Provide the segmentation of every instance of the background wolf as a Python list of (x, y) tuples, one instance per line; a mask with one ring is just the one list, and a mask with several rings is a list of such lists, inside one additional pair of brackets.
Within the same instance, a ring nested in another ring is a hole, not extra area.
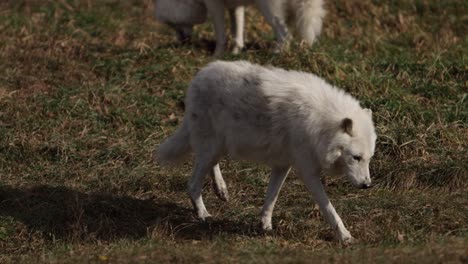
[(206, 21), (207, 13), (212, 17), (214, 25), (216, 37), (216, 46), (215, 55), (220, 55), (224, 52), (225, 36), (225, 21), (224, 14), (226, 7), (229, 11), (231, 22), (231, 30), (234, 39), (235, 45), (233, 49), (233, 53), (238, 53), (244, 46), (244, 6), (250, 4), (256, 4), (262, 14), (269, 25), (273, 28), (277, 41), (275, 51), (280, 51), (291, 37), (287, 26), (288, 22), (293, 22), (297, 31), (302, 39), (311, 45), (321, 32), (322, 24), (322, 20), (325, 15), (323, 7), (323, 0), (156, 0), (155, 11), (155, 16), (158, 21), (165, 23), (173, 27), (176, 31), (180, 41), (184, 41), (189, 40), (192, 32), (193, 25), (202, 23)]

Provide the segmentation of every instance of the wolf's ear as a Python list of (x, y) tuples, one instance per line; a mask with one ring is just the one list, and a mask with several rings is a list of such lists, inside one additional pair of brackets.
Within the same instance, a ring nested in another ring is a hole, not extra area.
[(353, 122), (350, 118), (344, 118), (341, 123), (341, 128), (343, 131), (351, 136), (352, 136), (352, 132)]
[(371, 117), (372, 117), (372, 110), (368, 108), (364, 108), (363, 110)]

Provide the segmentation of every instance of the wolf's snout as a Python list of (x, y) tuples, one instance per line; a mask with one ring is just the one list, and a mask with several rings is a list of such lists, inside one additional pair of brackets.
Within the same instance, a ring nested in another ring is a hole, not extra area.
[(367, 189), (371, 187), (371, 184), (369, 183), (364, 183), (359, 187), (362, 189)]

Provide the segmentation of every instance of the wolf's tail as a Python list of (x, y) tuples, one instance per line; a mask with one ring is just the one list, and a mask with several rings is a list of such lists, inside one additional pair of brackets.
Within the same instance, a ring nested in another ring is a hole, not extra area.
[(165, 140), (163, 143), (158, 146), (156, 146), (153, 155), (153, 159), (158, 163), (162, 165), (175, 164), (175, 163), (183, 161), (187, 156), (191, 150), (189, 138), (189, 130), (186, 122), (183, 122), (182, 126), (178, 128), (174, 135)]
[(320, 35), (322, 27), (322, 21), (326, 13), (323, 7), (323, 0), (301, 0), (297, 1), (298, 5), (294, 9), (296, 13), (295, 15), (296, 28), (302, 39), (311, 44), (315, 41), (318, 36)]

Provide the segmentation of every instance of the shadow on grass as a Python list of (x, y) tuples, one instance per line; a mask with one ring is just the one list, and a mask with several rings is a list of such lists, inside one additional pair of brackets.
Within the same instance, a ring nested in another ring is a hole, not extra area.
[(214, 235), (224, 233), (233, 233), (247, 235), (258, 235), (256, 227), (227, 220), (213, 221), (209, 223), (202, 223), (193, 218), (191, 209), (185, 208), (173, 202), (155, 199), (149, 200), (142, 200), (127, 196), (117, 196), (109, 194), (88, 194), (65, 187), (57, 187), (42, 185), (23, 189), (18, 189), (7, 186), (0, 186), (0, 215), (9, 216), (25, 224), (30, 231), (41, 231), (47, 238), (69, 240), (85, 240), (89, 239), (108, 240), (123, 238), (136, 239), (146, 237), (170, 238), (179, 239), (211, 239)]

